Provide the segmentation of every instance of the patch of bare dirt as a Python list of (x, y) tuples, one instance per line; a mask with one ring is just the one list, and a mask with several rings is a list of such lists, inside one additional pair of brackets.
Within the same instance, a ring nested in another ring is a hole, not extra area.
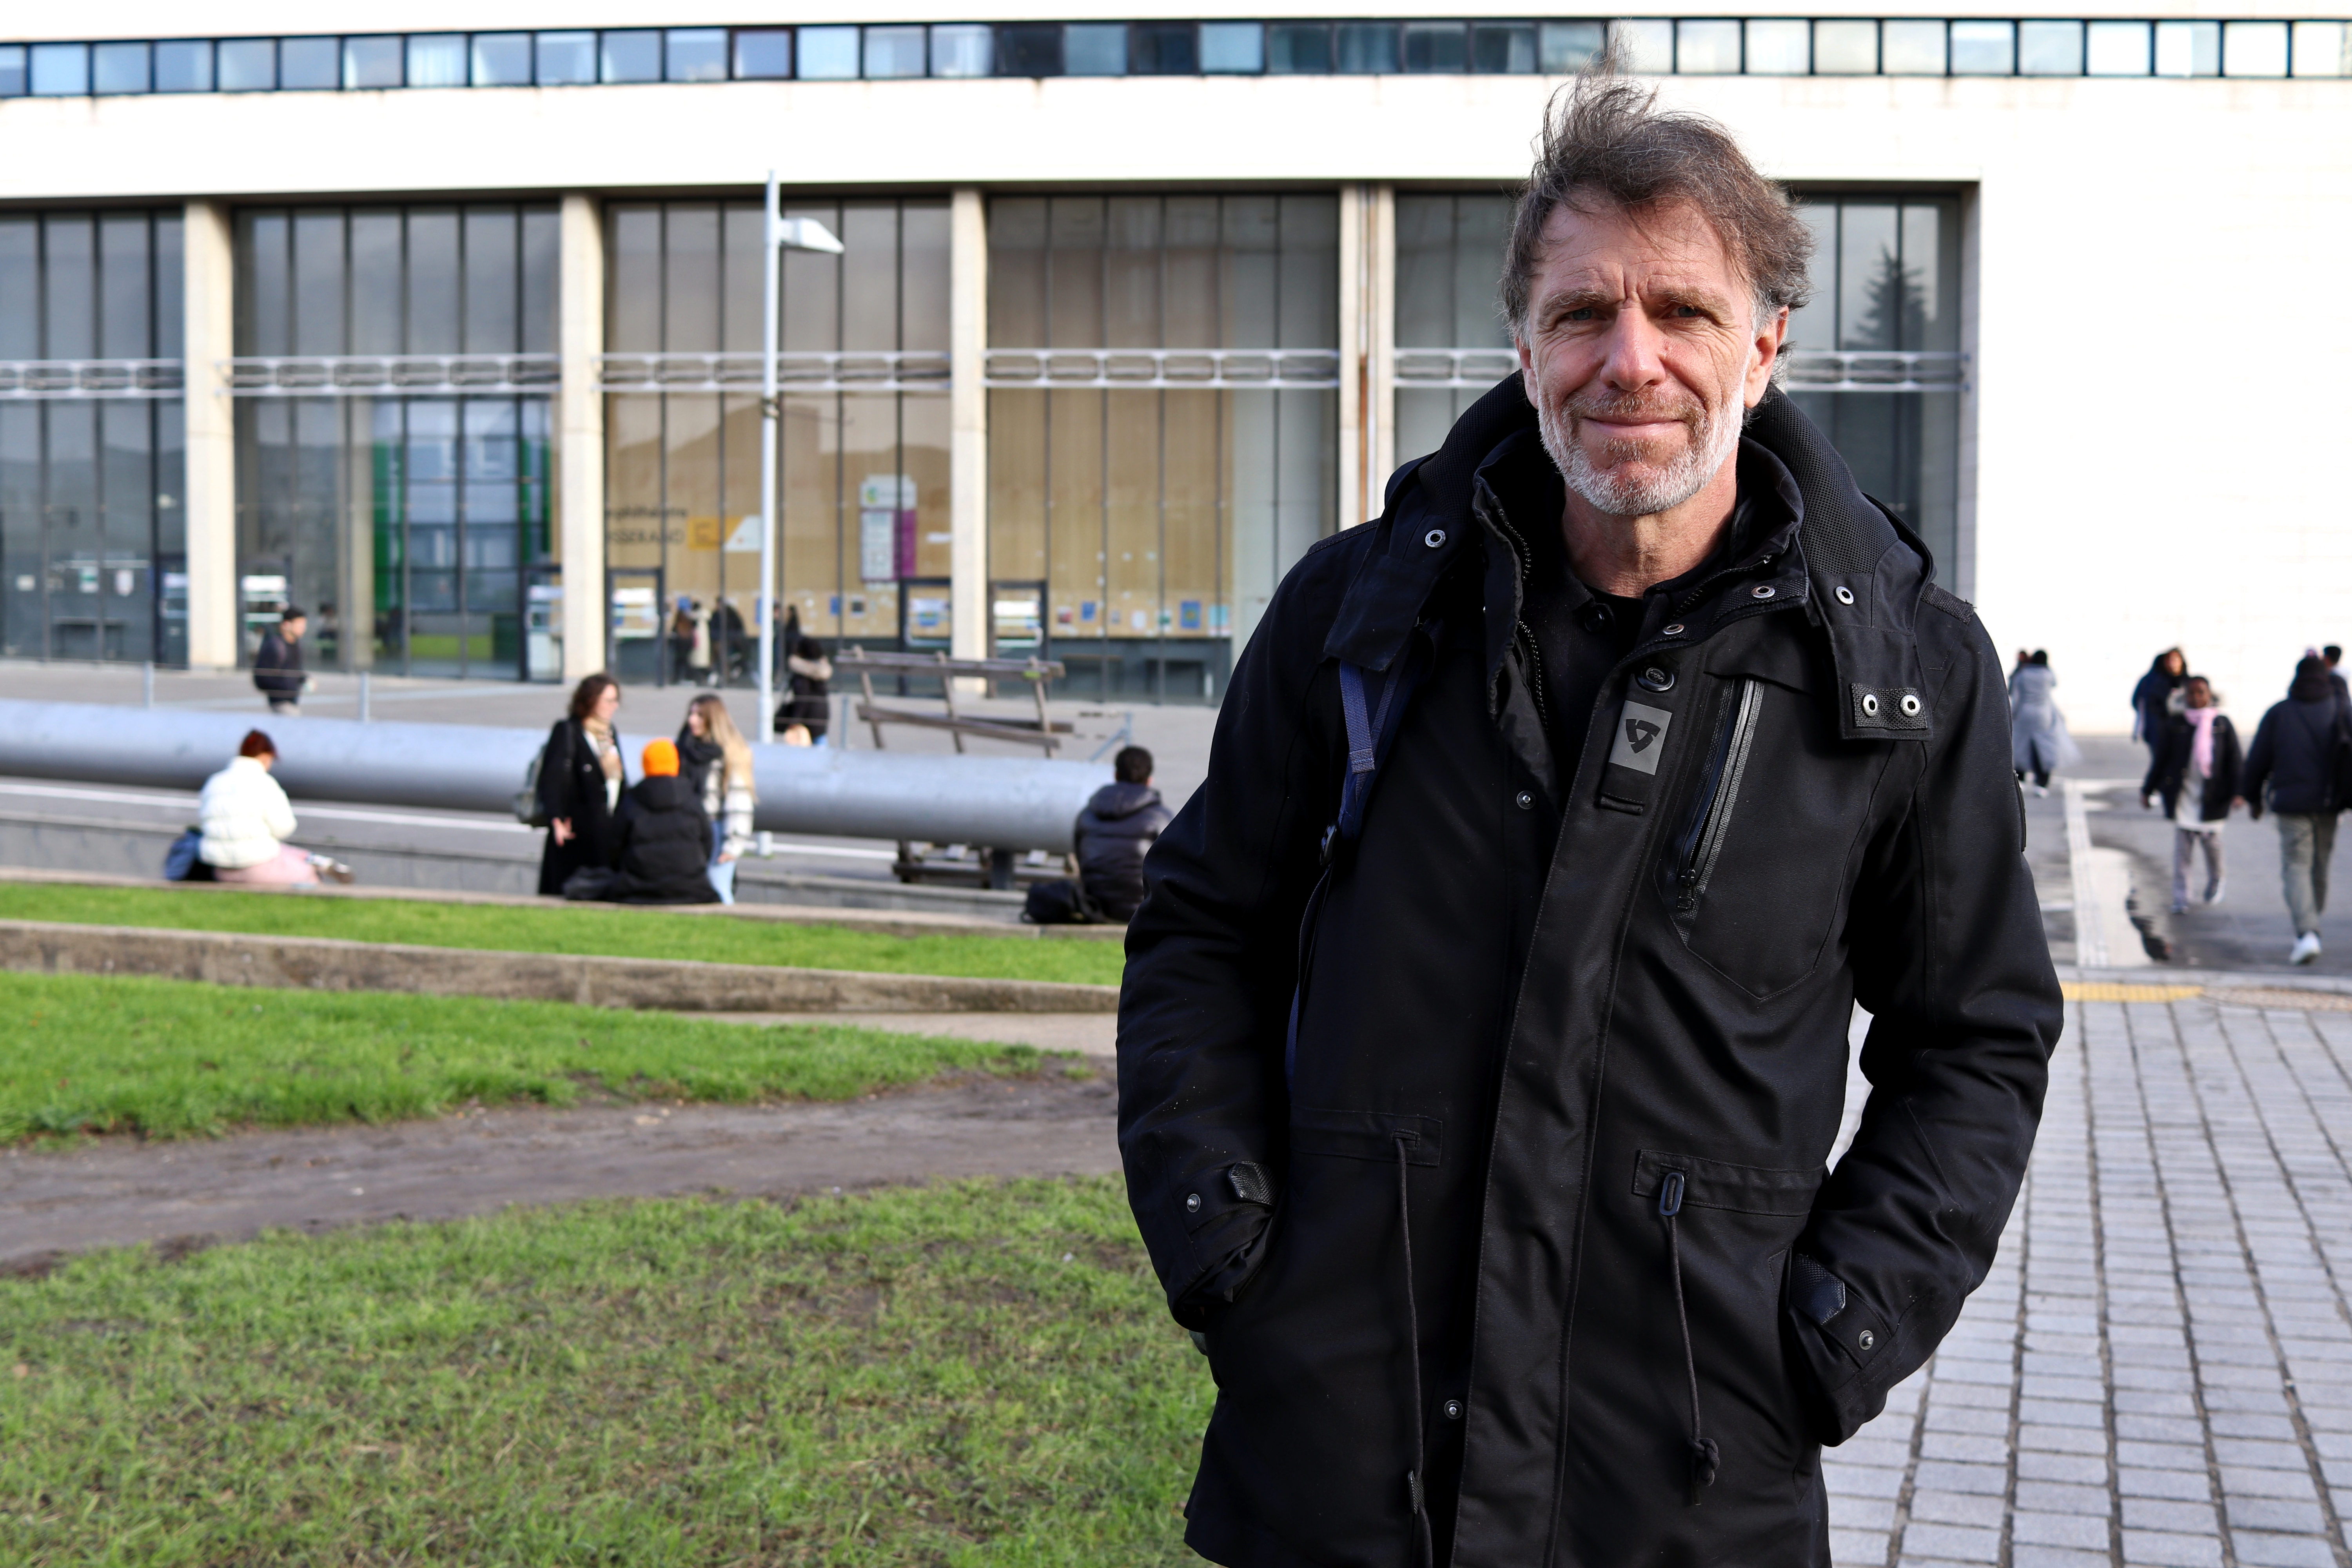
[(1115, 1089), (1108, 1075), (1020, 1079), (958, 1078), (842, 1103), (756, 1106), (668, 1105), (478, 1110), (435, 1121), (242, 1134), (211, 1141), (90, 1140), (67, 1152), (12, 1151), (0, 1159), (0, 1275), (39, 1276), (74, 1251), (152, 1242), (169, 1258), (275, 1226), (313, 1231), (396, 1219), (443, 1220), (501, 1208), (604, 1196), (662, 1196), (700, 1192), (766, 1196), (964, 1176), (1097, 1173), (1116, 1171)]

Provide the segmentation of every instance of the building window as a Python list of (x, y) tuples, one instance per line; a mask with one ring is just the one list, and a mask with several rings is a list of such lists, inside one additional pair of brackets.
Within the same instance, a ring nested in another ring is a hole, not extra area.
[(1394, 342), (1396, 346), (1395, 451), (1400, 460), (1431, 452), (1442, 445), (1454, 420), (1514, 365), (1509, 331), (1499, 312), (1498, 278), (1510, 223), (1511, 201), (1500, 195), (1398, 195), (1395, 203), (1396, 254)]
[(541, 32), (536, 38), (536, 80), (541, 86), (587, 85), (597, 80), (595, 34), (584, 32)]
[(313, 667), (512, 679), (556, 678), (561, 669), (526, 637), (526, 605), (559, 582), (549, 490), (550, 416), (544, 395), (458, 395), (453, 378), (428, 374), (432, 356), (547, 354), (555, 350), (557, 215), (551, 206), (435, 205), (242, 210), (235, 221), (236, 354), (320, 361), (314, 384), (352, 384), (358, 371), (385, 385), (391, 360), (406, 358), (405, 382), (441, 381), (450, 390), (415, 395), (238, 396), (236, 405), (238, 584), (246, 658), (289, 600), (312, 612)]
[(147, 94), (151, 89), (150, 46), (144, 42), (108, 42), (92, 46), (92, 91), (100, 95)]
[[(0, 656), (185, 664), (187, 655), (182, 404), (177, 397), (16, 398), (0, 403)], [(174, 360), (181, 356), (181, 218), (177, 213), (117, 210), (103, 212), (0, 214), (0, 361)]]
[(1063, 72), (1072, 76), (1122, 76), (1128, 72), (1129, 30), (1125, 24), (1070, 24), (1063, 29), (1062, 52)]
[(1801, 210), (1816, 235), (1812, 302), (1793, 315), (1787, 343), (1791, 362), (1782, 384), (1844, 458), (1861, 489), (1892, 506), (1925, 541), (1938, 564), (1938, 580), (1955, 588), (1963, 579), (1958, 525), (1960, 376), (1959, 205), (1955, 199), (1857, 199), (1806, 196)]
[(729, 76), (728, 35), (725, 28), (676, 28), (667, 31), (665, 52), (665, 79), (675, 82), (725, 81)]
[(788, 29), (741, 29), (735, 34), (734, 75), (740, 79), (786, 79), (793, 75), (793, 36)]
[[(757, 364), (763, 311), (761, 218), (758, 203), (615, 203), (606, 208), (608, 353), (664, 368), (653, 381), (692, 390), (607, 392), (607, 560), (613, 620), (612, 668), (625, 682), (755, 681), (761, 427)], [(844, 242), (843, 255), (786, 252), (780, 279), (780, 351), (785, 357), (779, 456), (780, 602), (807, 635), (876, 647), (945, 646), (949, 565), (949, 408), (943, 374), (922, 392), (894, 390), (893, 356), (919, 355), (944, 369), (949, 279), (947, 207), (942, 202), (792, 202), (785, 216), (817, 220)]]
[(205, 92), (214, 90), (214, 46), (209, 40), (173, 40), (156, 44), (154, 60), (154, 88), (157, 92)]
[(992, 644), (1004, 652), (1039, 647), (1071, 667), (1072, 691), (1178, 701), (1213, 701), (1282, 574), (1337, 522), (1337, 201), (1328, 195), (1001, 196), (990, 205), (990, 591)]
[(942, 25), (930, 27), (930, 68), (932, 76), (943, 78), (978, 78), (992, 75), (993, 68), (992, 29), (982, 25)]

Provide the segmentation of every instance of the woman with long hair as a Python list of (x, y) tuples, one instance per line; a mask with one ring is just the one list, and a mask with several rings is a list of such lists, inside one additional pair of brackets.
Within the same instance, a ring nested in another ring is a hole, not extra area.
[(712, 827), (709, 878), (722, 903), (733, 904), (736, 863), (751, 846), (756, 797), (751, 751), (719, 694), (706, 691), (692, 699), (677, 742), (681, 775), (699, 797)]
[(541, 896), (562, 897), (565, 882), (583, 868), (609, 868), (614, 857), (614, 819), (626, 782), (624, 756), (614, 722), (622, 694), (617, 680), (602, 672), (585, 677), (575, 689), (565, 717), (552, 726), (537, 781), (540, 805), (549, 825), (538, 890)]

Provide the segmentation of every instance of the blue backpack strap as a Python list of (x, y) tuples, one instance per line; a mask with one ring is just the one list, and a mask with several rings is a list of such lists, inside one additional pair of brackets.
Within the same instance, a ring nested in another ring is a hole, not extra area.
[(1360, 665), (1341, 661), (1338, 673), (1348, 749), (1338, 814), (1322, 837), (1318, 852), (1323, 871), (1305, 908), (1299, 934), (1297, 978), (1286, 1034), (1285, 1056), (1286, 1084), (1294, 1076), (1298, 1027), (1320, 912), (1337, 871), (1349, 860), (1363, 826), (1371, 792), (1414, 689), (1434, 660), (1433, 644), (1439, 628), (1434, 624), (1417, 629), (1402, 654), (1380, 680), (1377, 703), (1367, 699), (1367, 672)]

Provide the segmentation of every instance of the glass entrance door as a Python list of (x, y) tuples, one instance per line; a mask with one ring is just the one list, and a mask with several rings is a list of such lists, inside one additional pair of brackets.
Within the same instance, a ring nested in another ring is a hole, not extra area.
[(657, 567), (618, 567), (608, 570), (610, 673), (625, 685), (667, 685), (670, 679), (667, 639), (665, 635), (664, 573)]

